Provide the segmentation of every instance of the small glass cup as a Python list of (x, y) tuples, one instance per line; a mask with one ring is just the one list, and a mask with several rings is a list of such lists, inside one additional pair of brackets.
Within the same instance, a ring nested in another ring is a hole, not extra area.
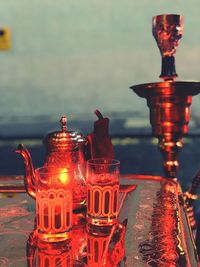
[(36, 217), (38, 237), (42, 240), (46, 242), (56, 242), (65, 240), (70, 238), (70, 231), (72, 227), (72, 177), (72, 173), (65, 168), (51, 169), (53, 168), (40, 168), (36, 170)]
[(86, 173), (87, 179), (87, 219), (88, 223), (93, 225), (100, 226), (111, 226), (117, 222), (118, 216), (118, 207), (119, 185), (119, 179), (120, 161), (113, 159), (108, 159), (100, 158), (98, 159), (92, 159), (87, 161), (87, 175)]

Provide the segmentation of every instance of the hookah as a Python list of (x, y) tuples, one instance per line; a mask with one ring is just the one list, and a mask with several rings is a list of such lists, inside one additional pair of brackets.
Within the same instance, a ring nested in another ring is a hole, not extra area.
[[(150, 120), (153, 135), (158, 138), (158, 147), (162, 153), (164, 164), (163, 163), (165, 178), (177, 181), (177, 177), (179, 165), (178, 154), (183, 146), (182, 137), (188, 133), (188, 126), (190, 118), (190, 106), (192, 102), (192, 96), (197, 95), (200, 91), (200, 82), (194, 81), (176, 81), (178, 74), (176, 73), (175, 58), (176, 49), (182, 36), (183, 26), (183, 18), (181, 15), (173, 14), (161, 14), (163, 15), (154, 16), (153, 19), (152, 32), (159, 48), (162, 60), (162, 64), (160, 78), (164, 81), (135, 85), (130, 87), (137, 95), (147, 100), (147, 105), (150, 111)], [(188, 212), (188, 215), (192, 229), (196, 226), (192, 204), (197, 197), (195, 194), (200, 183), (200, 170), (192, 181), (192, 184), (188, 191), (184, 193), (185, 206)]]
[(160, 77), (164, 81), (151, 83), (136, 85), (130, 87), (137, 95), (147, 100), (147, 104), (150, 110), (150, 121), (152, 128), (153, 135), (158, 138), (158, 146), (162, 154), (164, 162), (164, 172), (166, 178), (177, 180), (177, 175), (179, 166), (178, 153), (181, 149), (183, 145), (182, 139), (184, 135), (188, 133), (188, 126), (190, 118), (190, 106), (192, 102), (192, 96), (197, 95), (200, 91), (200, 82), (192, 81), (177, 81), (175, 80), (178, 76), (176, 72), (175, 63), (175, 57), (176, 49), (182, 36), (183, 23), (183, 19), (181, 15), (171, 14), (164, 14), (153, 17), (153, 27), (152, 29), (153, 35), (156, 41), (162, 57), (162, 65)]

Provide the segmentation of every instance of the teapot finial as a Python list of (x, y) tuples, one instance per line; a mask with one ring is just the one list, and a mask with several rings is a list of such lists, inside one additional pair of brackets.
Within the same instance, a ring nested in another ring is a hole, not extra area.
[(65, 114), (63, 114), (60, 120), (61, 126), (61, 130), (63, 131), (67, 131), (67, 118)]

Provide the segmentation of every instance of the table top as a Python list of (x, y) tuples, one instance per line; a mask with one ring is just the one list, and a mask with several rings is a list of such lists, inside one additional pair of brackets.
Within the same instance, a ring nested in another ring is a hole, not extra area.
[[(4, 187), (4, 193), (0, 193), (0, 267), (22, 267), (29, 266), (38, 267), (89, 266), (94, 267), (107, 266), (146, 267), (144, 266), (175, 267), (193, 267), (198, 266), (196, 252), (191, 232), (186, 214), (180, 197), (178, 194), (178, 185), (174, 182), (158, 177), (138, 175), (130, 175), (121, 178), (120, 197), (121, 207), (119, 217), (119, 223), (113, 227), (106, 230), (104, 229), (97, 235), (94, 230), (87, 227), (85, 216), (85, 211), (74, 213), (73, 218), (74, 224), (70, 241), (52, 245), (39, 242), (34, 228), (35, 216), (35, 201), (28, 196), (24, 191), (21, 179), (17, 179), (16, 181), (0, 180), (0, 189)], [(8, 189), (13, 186), (15, 193)], [(5, 193), (6, 185), (8, 190), (9, 193)]]

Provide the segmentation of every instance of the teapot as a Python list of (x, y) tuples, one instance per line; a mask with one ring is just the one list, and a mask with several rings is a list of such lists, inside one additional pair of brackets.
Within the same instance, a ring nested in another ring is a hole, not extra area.
[[(46, 158), (43, 167), (51, 168), (53, 170), (59, 170), (63, 168), (63, 171), (68, 170), (72, 171), (73, 195), (73, 211), (81, 208), (85, 205), (86, 197), (85, 165), (86, 159), (87, 139), (83, 137), (81, 133), (67, 130), (67, 119), (65, 115), (62, 115), (60, 122), (61, 122), (61, 130), (49, 133), (45, 137), (43, 141), (46, 148)], [(36, 181), (35, 172), (30, 154), (27, 148), (26, 148), (20, 143), (16, 152), (18, 153), (24, 158), (25, 166), (25, 186), (26, 190), (31, 197), (35, 199), (36, 198), (35, 181)]]

